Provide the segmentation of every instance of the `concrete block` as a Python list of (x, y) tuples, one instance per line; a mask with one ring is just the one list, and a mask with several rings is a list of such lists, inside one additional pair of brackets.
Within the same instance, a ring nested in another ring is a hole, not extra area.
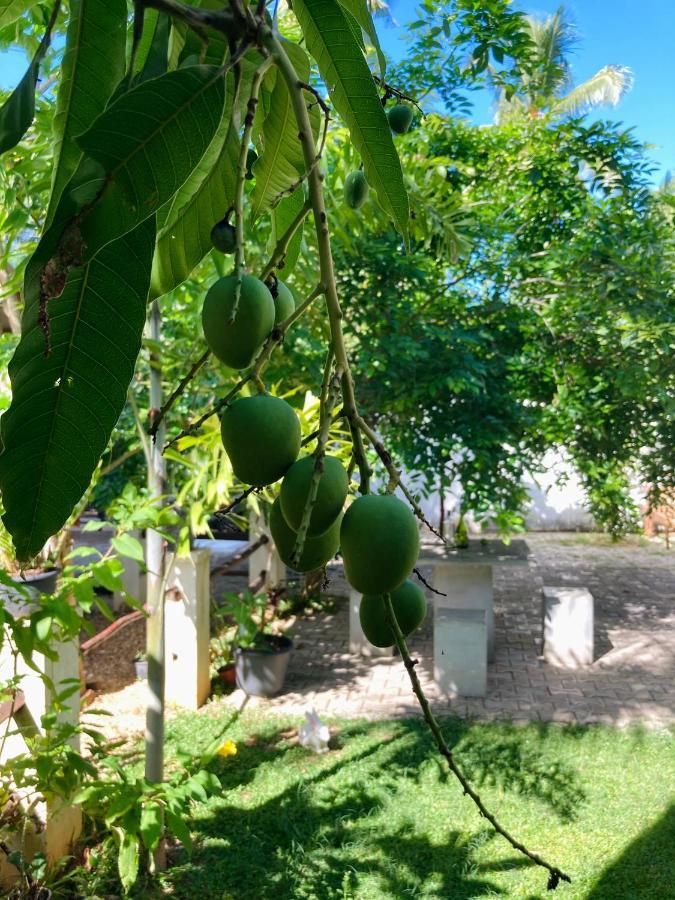
[(349, 599), (349, 647), (350, 653), (357, 654), (368, 657), (392, 657), (394, 652), (393, 647), (383, 648), (376, 647), (368, 641), (362, 630), (359, 617), (359, 609), (362, 595), (351, 589)]
[(446, 596), (433, 595), (435, 608), (445, 608), (475, 610), (484, 610), (487, 632), (487, 660), (493, 662), (495, 654), (495, 643), (492, 566), (462, 563), (442, 563), (438, 562), (434, 564), (433, 584), (436, 589), (443, 592)]
[(204, 549), (192, 551), (189, 556), (176, 559), (168, 578), (165, 608), (165, 697), (167, 701), (192, 710), (198, 709), (206, 700), (210, 691), (209, 629), (210, 615), (210, 551)]
[(560, 667), (575, 668), (592, 664), (594, 655), (594, 602), (592, 594), (585, 588), (573, 587), (543, 587), (544, 604), (543, 643), (544, 657), (547, 662)]
[(486, 613), (484, 609), (460, 609), (438, 606), (435, 609), (434, 636), (434, 677), (437, 685), (443, 693), (468, 697), (482, 697), (486, 696), (487, 680), (487, 636)]

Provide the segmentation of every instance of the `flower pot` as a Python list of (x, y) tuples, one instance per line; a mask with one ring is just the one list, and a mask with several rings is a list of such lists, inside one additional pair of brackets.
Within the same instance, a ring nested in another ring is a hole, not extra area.
[(270, 649), (248, 648), (235, 648), (236, 683), (247, 695), (267, 697), (271, 697), (281, 691), (284, 681), (293, 644), (287, 636), (265, 635), (265, 642)]
[(236, 669), (234, 663), (229, 663), (218, 668), (217, 673), (218, 680), (225, 686), (232, 686), (236, 684)]
[(13, 579), (16, 583), (28, 589), (30, 593), (34, 595), (41, 594), (52, 594), (56, 591), (57, 579), (60, 571), (57, 567), (52, 569), (40, 570), (25, 574), (25, 576), (18, 576)]
[(148, 666), (148, 660), (134, 660), (134, 667), (137, 680), (147, 680)]

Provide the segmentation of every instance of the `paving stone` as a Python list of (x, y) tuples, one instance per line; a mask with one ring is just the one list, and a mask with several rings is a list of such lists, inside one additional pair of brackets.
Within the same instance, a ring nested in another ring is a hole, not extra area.
[[(495, 570), (496, 662), (488, 667), (488, 692), (485, 700), (443, 697), (433, 683), (432, 615), (428, 615), (421, 629), (410, 641), (411, 656), (418, 659), (417, 673), (437, 715), (451, 714), (486, 720), (497, 718), (513, 721), (602, 722), (623, 727), (638, 720), (653, 728), (675, 724), (675, 555), (656, 545), (611, 546), (568, 535), (535, 534), (526, 536), (536, 564), (529, 567)], [(298, 619), (294, 632), (296, 647), (288, 670), (287, 693), (266, 702), (265, 708), (299, 713), (313, 705), (321, 715), (375, 718), (420, 714), (406, 673), (398, 657), (376, 662), (348, 654), (348, 589), (339, 565), (330, 569), (330, 592), (343, 598), (332, 615)], [(582, 585), (591, 591), (595, 600), (596, 658), (593, 664), (573, 673), (547, 665), (541, 658), (542, 584)]]

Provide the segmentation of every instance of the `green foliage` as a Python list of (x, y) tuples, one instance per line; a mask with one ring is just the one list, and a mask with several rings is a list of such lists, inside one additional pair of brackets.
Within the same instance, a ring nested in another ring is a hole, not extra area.
[[(12, 405), (2, 418), (3, 453), (0, 457), (0, 484), (6, 509), (4, 521), (14, 536), (19, 559), (28, 559), (39, 551), (47, 538), (64, 524), (87, 487), (124, 404), (141, 341), (154, 240), (154, 224), (152, 220), (108, 246), (82, 268), (70, 272), (61, 296), (48, 305), (50, 353), (45, 357), (45, 327), (37, 309), (24, 315), (22, 339), (10, 366), (13, 391)], [(120, 256), (125, 258), (124, 275), (119, 270)]]
[[(35, 91), (37, 84), (41, 62), (50, 44), (52, 30), (59, 7), (59, 2), (55, 2), (54, 10), (42, 39), (34, 55), (26, 72), (10, 96), (0, 108), (0, 155), (16, 146), (23, 137), (33, 121), (35, 113)], [(14, 18), (11, 5), (4, 12)]]
[(124, 73), (124, 49), (126, 41), (126, 3), (122, 0), (74, 0), (71, 5), (65, 51), (61, 64), (61, 72), (53, 127), (55, 140), (51, 195), (45, 223), (48, 228), (58, 204), (62, 192), (80, 162), (81, 154), (76, 138), (85, 132), (107, 103)]
[[(294, 10), (306, 36), (308, 47), (317, 62), (320, 72), (330, 91), (335, 107), (349, 128), (353, 142), (363, 161), (367, 182), (373, 187), (384, 210), (390, 215), (401, 234), (407, 235), (409, 211), (400, 163), (377, 91), (360, 48), (347, 23), (344, 12), (336, 0), (296, 0)], [(352, 90), (355, 84), (359, 85), (358, 91)]]

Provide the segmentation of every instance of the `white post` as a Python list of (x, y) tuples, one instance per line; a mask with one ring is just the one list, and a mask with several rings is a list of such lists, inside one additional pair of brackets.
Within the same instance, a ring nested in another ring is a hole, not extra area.
[(165, 605), (165, 701), (196, 711), (204, 702), (210, 693), (209, 625), (210, 613), (210, 551), (206, 549), (192, 551), (189, 556), (176, 559), (169, 574)]
[(266, 522), (262, 516), (251, 509), (249, 516), (249, 540), (252, 544), (263, 535), (268, 536), (268, 542), (263, 545), (249, 557), (249, 584), (254, 584), (259, 581), (260, 577), (264, 572), (264, 580), (261, 590), (276, 587), (286, 579), (286, 567), (277, 553)]

